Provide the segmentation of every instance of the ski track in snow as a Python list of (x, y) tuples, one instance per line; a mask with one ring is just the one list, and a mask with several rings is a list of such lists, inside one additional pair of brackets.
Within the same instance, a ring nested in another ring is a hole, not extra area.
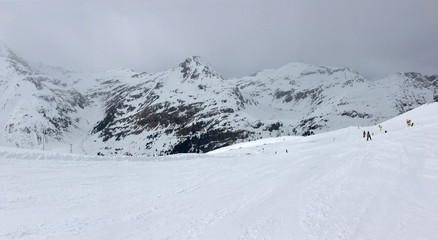
[[(215, 153), (199, 155), (191, 154), (152, 158), (126, 157), (98, 157), (64, 154), (0, 147), (0, 239), (435, 239), (438, 234), (438, 149), (436, 144), (438, 129), (438, 104), (431, 104), (415, 111), (429, 117), (416, 127), (398, 126), (392, 122), (404, 122), (404, 115), (385, 125), (391, 130), (388, 134), (378, 131), (376, 127), (361, 128), (353, 127), (309, 137), (267, 139), (223, 149)], [(360, 134), (364, 129), (376, 132), (372, 141), (365, 141)]]

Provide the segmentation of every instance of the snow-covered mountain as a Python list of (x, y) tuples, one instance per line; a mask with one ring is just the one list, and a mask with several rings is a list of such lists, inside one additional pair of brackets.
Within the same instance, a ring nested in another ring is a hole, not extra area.
[(239, 90), (236, 86), (230, 86), (207, 64), (203, 63), (199, 57), (190, 57), (176, 67), (164, 72), (153, 74), (133, 74), (122, 80), (111, 77), (100, 80), (103, 84), (109, 84), (109, 89), (100, 92), (111, 92), (111, 95), (94, 94), (101, 97), (105, 105), (105, 113), (103, 117), (93, 128), (91, 139), (105, 142), (108, 148), (122, 148), (130, 145), (132, 150), (141, 151), (149, 151), (153, 153), (169, 153), (201, 151), (209, 150), (235, 142), (246, 137), (244, 131), (234, 128), (230, 123), (234, 121), (244, 122), (243, 117), (235, 116), (235, 112), (244, 105)]
[(36, 64), (31, 66), (3, 45), (0, 57), (0, 88), (7, 93), (2, 95), (0, 144), (34, 148), (42, 148), (42, 139), (45, 135), (48, 148), (68, 151), (71, 145), (74, 152), (93, 154), (121, 154), (125, 153), (150, 155), (189, 152), (205, 152), (235, 143), (274, 136), (293, 135), (304, 135), (336, 129), (352, 125), (367, 125), (391, 118), (420, 105), (438, 100), (438, 75), (426, 76), (416, 73), (395, 74), (377, 81), (369, 81), (356, 72), (348, 68), (324, 67), (298, 63), (288, 64), (278, 69), (262, 71), (254, 75), (237, 79), (225, 79), (200, 57), (190, 57), (175, 67), (160, 73), (140, 73), (127, 69), (120, 69), (99, 73), (77, 73), (60, 68)]
[(5, 145), (28, 148), (37, 148), (50, 139), (50, 141), (61, 141), (66, 137), (66, 133), (80, 126), (82, 119), (78, 115), (78, 111), (85, 109), (88, 104), (87, 99), (78, 91), (67, 83), (40, 72), (31, 67), (28, 63), (16, 55), (8, 48), (4, 45), (0, 44), (0, 88), (2, 93), (0, 97), (0, 144)]
[(418, 73), (398, 73), (377, 81), (367, 80), (356, 72), (348, 68), (323, 67), (297, 63), (292, 63), (278, 69), (261, 71), (254, 76), (246, 77), (237, 80), (239, 88), (246, 99), (251, 99), (247, 112), (256, 113), (255, 117), (259, 119), (279, 119), (290, 124), (294, 134), (301, 134), (309, 131), (324, 131), (354, 125), (369, 125), (398, 115), (426, 103), (438, 101), (438, 75), (424, 76)]

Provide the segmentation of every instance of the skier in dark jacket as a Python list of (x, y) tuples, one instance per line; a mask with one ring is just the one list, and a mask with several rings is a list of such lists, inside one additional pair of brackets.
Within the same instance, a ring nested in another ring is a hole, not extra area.
[(363, 138), (367, 137), (366, 136), (366, 132), (364, 130), (363, 132)]
[(371, 135), (369, 131), (368, 131), (366, 135), (367, 137), (367, 141), (369, 140), (373, 140), (371, 138)]

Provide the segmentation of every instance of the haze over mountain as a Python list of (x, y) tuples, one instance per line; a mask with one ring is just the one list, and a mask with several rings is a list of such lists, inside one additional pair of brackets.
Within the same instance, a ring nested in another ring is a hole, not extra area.
[(351, 68), (327, 67), (298, 63), (291, 63), (277, 69), (263, 70), (253, 75), (237, 79), (225, 79), (213, 67), (200, 57), (189, 57), (171, 69), (156, 73), (141, 73), (128, 69), (120, 69), (97, 73), (80, 73), (41, 64), (29, 64), (3, 44), (0, 48), (0, 88), (3, 93), (0, 99), (0, 145), (26, 148), (49, 149), (60, 151), (69, 151), (71, 145), (73, 152), (92, 154), (164, 154), (186, 152), (205, 152), (235, 143), (273, 136), (296, 135), (306, 135), (356, 125), (370, 125), (396, 116), (423, 104), (438, 101), (438, 75), (425, 76), (419, 73), (397, 73), (376, 81), (369, 81)]
[(327, 66), (348, 66), (358, 71), (368, 79), (376, 80), (397, 72), (419, 72), (429, 75), (438, 73), (437, 43), (438, 39), (438, 1), (428, 0), (411, 0), (361, 1), (339, 0), (334, 1), (318, 0), (278, 0), (274, 1), (256, 0), (236, 0), (232, 1), (214, 0), (207, 1), (197, 0), (150, 0), (146, 1), (132, 0), (121, 1), (111, 0), (40, 1), (22, 0), (18, 1), (0, 1), (0, 35), (17, 54), (29, 61), (39, 61), (80, 71), (87, 70), (98, 72), (121, 67), (150, 72), (159, 72), (167, 70), (189, 56), (200, 55), (210, 62), (223, 77), (241, 77), (268, 68), (275, 68), (295, 61)]

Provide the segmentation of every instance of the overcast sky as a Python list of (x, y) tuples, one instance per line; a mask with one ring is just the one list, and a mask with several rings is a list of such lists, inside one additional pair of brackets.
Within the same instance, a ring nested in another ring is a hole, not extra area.
[(218, 72), (226, 77), (240, 77), (267, 68), (277, 68), (290, 62), (300, 62), (328, 66), (351, 67), (370, 79), (381, 78), (396, 72), (416, 71), (426, 74), (438, 73), (438, 0), (278, 0), (186, 0), (102, 1), (0, 1), (0, 38), (19, 55), (30, 61), (40, 61), (76, 70), (101, 71), (123, 67), (138, 71), (159, 72), (175, 66), (189, 56), (198, 55), (211, 64)]

